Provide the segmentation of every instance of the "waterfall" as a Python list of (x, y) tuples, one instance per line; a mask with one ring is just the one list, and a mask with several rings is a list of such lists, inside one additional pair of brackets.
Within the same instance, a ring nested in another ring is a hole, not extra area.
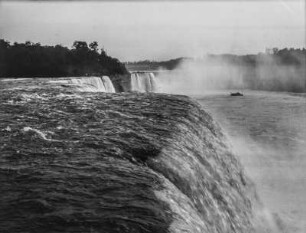
[[(88, 96), (75, 95), (78, 86), (96, 91), (106, 87), (101, 78), (87, 78), (66, 78), (67, 82), (63, 84), (63, 79), (59, 79), (59, 84), (47, 83), (47, 79), (8, 82), (4, 85), (0, 85), (0, 114), (3, 119), (0, 123), (1, 139), (0, 154), (5, 155), (0, 158), (1, 199), (0, 206), (0, 232), (21, 232), (21, 228), (37, 232), (90, 232), (177, 233), (181, 232), (200, 233), (243, 233), (292, 232), (268, 228), (268, 221), (273, 222), (275, 217), (280, 226), (285, 226), (277, 215), (270, 216), (260, 203), (254, 186), (244, 174), (244, 169), (229, 149), (221, 129), (210, 115), (202, 109), (198, 103), (185, 96), (173, 95), (137, 95), (133, 93), (100, 95)], [(148, 73), (142, 80), (142, 73), (137, 80), (142, 85), (151, 80)], [(57, 157), (50, 163), (50, 156), (40, 156), (53, 154)], [(20, 111), (17, 106), (22, 106), (24, 111)], [(20, 154), (16, 163), (16, 152)], [(65, 90), (62, 85), (71, 87)]]
[(137, 84), (137, 78), (136, 74), (132, 73), (131, 76), (131, 89), (132, 91), (136, 91), (136, 90), (137, 86), (136, 88)]
[(70, 84), (76, 85), (78, 91), (87, 92), (102, 92), (115, 93), (115, 90), (113, 85), (109, 77), (107, 76), (103, 76), (102, 78), (98, 77), (86, 77), (70, 78), (68, 81), (69, 85)]
[(142, 78), (138, 79), (141, 81), (141, 88), (139, 88), (145, 92), (150, 92), (150, 84), (148, 76), (146, 73), (144, 73), (139, 76)]
[(103, 76), (102, 79), (102, 81), (104, 85), (106, 92), (113, 93), (115, 93), (116, 92), (114, 87), (109, 77), (107, 76)]
[(152, 92), (156, 92), (157, 90), (157, 86), (155, 76), (153, 73), (149, 73), (149, 77), (150, 81), (151, 89)]
[(156, 87), (156, 82), (155, 77), (153, 73), (141, 72), (136, 72), (131, 74), (131, 91), (142, 92), (155, 92), (157, 88)]
[(138, 91), (142, 91), (143, 90), (142, 87), (141, 78), (140, 80), (139, 74), (136, 73), (137, 88)]
[(139, 91), (140, 93), (141, 89), (141, 85), (140, 80), (138, 73), (132, 73), (131, 76), (131, 90), (134, 91)]

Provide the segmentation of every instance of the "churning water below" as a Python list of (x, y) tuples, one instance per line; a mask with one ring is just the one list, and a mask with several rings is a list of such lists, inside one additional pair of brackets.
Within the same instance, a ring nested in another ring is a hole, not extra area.
[(234, 151), (238, 155), (248, 174), (256, 184), (259, 195), (266, 206), (275, 216), (280, 218), (288, 232), (306, 232), (306, 95), (302, 94), (277, 93), (258, 91), (245, 91), (243, 97), (230, 97), (228, 91), (214, 93), (208, 93), (202, 96), (196, 96), (201, 105), (212, 114), (214, 118), (219, 122), (228, 135)]

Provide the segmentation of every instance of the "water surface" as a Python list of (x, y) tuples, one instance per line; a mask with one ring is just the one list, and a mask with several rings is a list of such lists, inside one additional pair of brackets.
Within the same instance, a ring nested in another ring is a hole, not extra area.
[(303, 232), (306, 228), (306, 113), (306, 98), (305, 94), (297, 94), (255, 91), (245, 91), (243, 97), (231, 97), (227, 91), (220, 92), (208, 93), (202, 96), (196, 96), (201, 105), (212, 114), (215, 119), (219, 122), (227, 134), (233, 149), (239, 157), (249, 175), (256, 184), (258, 192), (264, 203), (272, 212), (277, 214), (285, 223), (291, 232)]

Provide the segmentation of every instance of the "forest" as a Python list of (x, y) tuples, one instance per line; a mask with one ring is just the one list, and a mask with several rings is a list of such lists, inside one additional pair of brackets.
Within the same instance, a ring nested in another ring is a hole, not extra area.
[(173, 59), (165, 61), (155, 61), (147, 60), (131, 62), (126, 62), (125, 64), (128, 69), (132, 71), (146, 71), (162, 69), (168, 70), (172, 70), (177, 68), (179, 64), (181, 64), (184, 60), (186, 58), (176, 58), (178, 59)]
[(2, 39), (0, 41), (0, 77), (55, 77), (78, 76), (112, 75), (127, 74), (128, 72), (123, 64), (117, 59), (107, 55), (106, 51), (103, 49), (99, 49), (98, 43), (94, 41), (89, 44), (83, 41), (75, 41), (70, 49), (61, 45), (49, 46), (44, 46), (39, 43), (33, 43), (29, 41), (22, 43), (11, 43)]

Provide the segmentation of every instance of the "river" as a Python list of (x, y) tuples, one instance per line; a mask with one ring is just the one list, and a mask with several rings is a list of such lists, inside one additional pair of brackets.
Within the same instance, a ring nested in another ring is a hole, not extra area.
[(240, 97), (233, 97), (229, 96), (229, 91), (220, 91), (218, 92), (209, 92), (204, 95), (199, 95), (195, 96), (204, 109), (208, 110), (218, 122), (228, 136), (232, 149), (239, 157), (245, 168), (246, 172), (252, 179), (256, 185), (258, 193), (265, 205), (274, 215), (288, 232), (305, 232), (306, 226), (306, 110), (306, 95), (274, 92), (254, 91), (244, 91), (244, 96)]

